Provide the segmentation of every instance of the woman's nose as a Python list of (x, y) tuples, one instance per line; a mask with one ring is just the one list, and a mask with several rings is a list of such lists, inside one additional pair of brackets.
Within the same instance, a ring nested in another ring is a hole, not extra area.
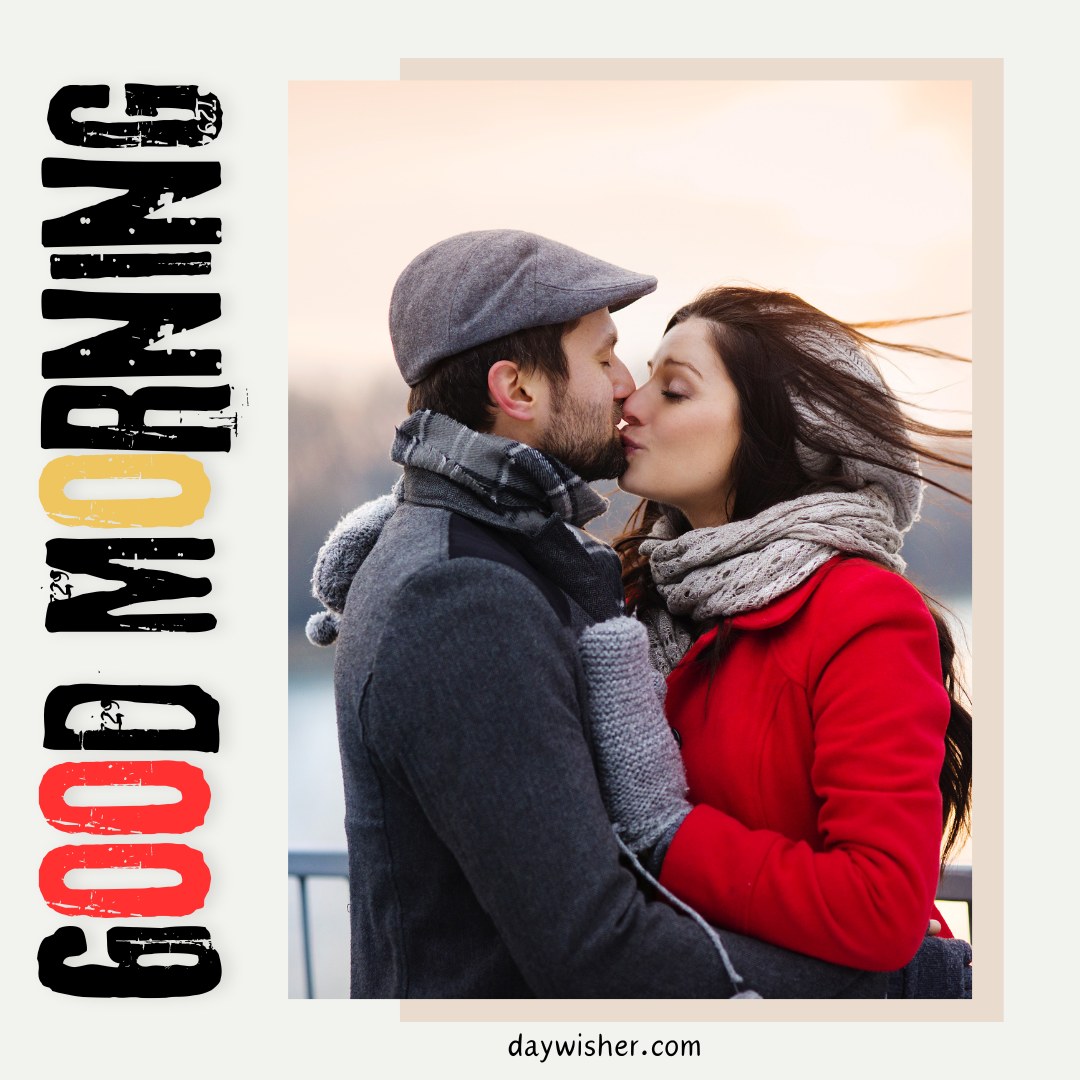
[(622, 414), (625, 421), (632, 424), (640, 424), (641, 420), (639, 408), (642, 400), (640, 389), (635, 389), (623, 402)]

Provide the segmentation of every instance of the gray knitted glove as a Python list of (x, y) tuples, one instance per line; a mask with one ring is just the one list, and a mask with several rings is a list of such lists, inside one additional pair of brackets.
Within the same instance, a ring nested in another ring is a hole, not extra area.
[(608, 813), (626, 844), (654, 873), (658, 871), (671, 838), (692, 807), (686, 798), (687, 784), (681, 756), (663, 712), (663, 681), (650, 665), (646, 628), (634, 618), (619, 617), (590, 626), (580, 634), (579, 651), (588, 682), (588, 713), (601, 790)]

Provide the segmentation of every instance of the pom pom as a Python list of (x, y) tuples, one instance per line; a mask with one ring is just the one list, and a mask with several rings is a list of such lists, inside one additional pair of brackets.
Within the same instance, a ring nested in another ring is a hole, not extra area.
[(395, 492), (368, 502), (355, 509), (341, 519), (318, 554), (312, 577), (313, 595), (332, 610), (340, 612), (343, 608), (352, 580), (360, 566), (377, 543), (383, 527), (398, 505), (398, 498)]
[(337, 640), (339, 625), (339, 616), (329, 610), (313, 614), (309, 619), (306, 625), (306, 634), (310, 642), (317, 646), (327, 646), (332, 644)]

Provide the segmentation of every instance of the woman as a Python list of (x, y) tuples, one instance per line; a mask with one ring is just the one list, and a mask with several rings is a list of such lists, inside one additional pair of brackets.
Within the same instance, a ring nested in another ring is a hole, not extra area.
[(941, 865), (968, 822), (971, 785), (971, 719), (953, 690), (953, 645), (946, 626), (902, 575), (901, 540), (919, 514), (922, 485), (911, 434), (947, 434), (905, 417), (863, 351), (871, 339), (790, 294), (718, 287), (676, 312), (650, 367), (650, 379), (624, 403), (627, 468), (619, 486), (645, 500), (616, 545), (622, 559), (629, 610), (647, 626), (651, 660), (667, 678), (667, 717), (681, 745), (690, 802), (667, 739), (604, 718), (626, 710), (626, 697), (608, 714), (596, 678), (614, 641), (609, 623), (583, 644), (603, 786), (619, 831), (665, 887), (711, 922), (840, 964), (882, 972), (903, 967), (914, 957), (927, 931)]

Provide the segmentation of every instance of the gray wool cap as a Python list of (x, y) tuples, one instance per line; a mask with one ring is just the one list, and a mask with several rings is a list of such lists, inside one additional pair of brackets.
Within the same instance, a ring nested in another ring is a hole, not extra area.
[(486, 230), (459, 234), (435, 244), (412, 260), (396, 281), (391, 300), (389, 322), (395, 359), (406, 382), (411, 386), (421, 381), (438, 361), (472, 347), (530, 327), (562, 323), (606, 307), (613, 312), (656, 290), (657, 279), (615, 266), (560, 243), (520, 230)]

